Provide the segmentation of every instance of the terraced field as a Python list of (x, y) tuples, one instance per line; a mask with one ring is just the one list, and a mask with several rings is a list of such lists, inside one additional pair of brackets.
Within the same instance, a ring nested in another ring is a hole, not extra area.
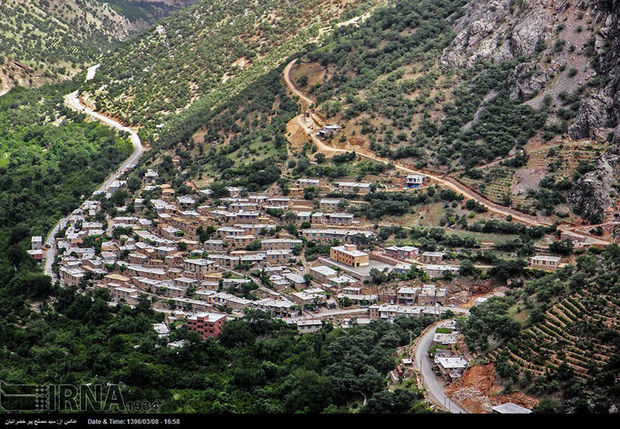
[(531, 152), (528, 162), (527, 168), (543, 167), (561, 177), (570, 177), (577, 167), (580, 162), (591, 162), (597, 155), (597, 151), (601, 151), (605, 149), (605, 145), (584, 143), (586, 144), (569, 144), (548, 149), (544, 149)]
[(527, 211), (532, 210), (533, 199), (527, 196), (528, 189), (537, 189), (539, 181), (547, 175), (553, 175), (558, 181), (563, 179), (572, 180), (572, 175), (580, 164), (590, 164), (606, 147), (602, 144), (581, 141), (579, 142), (567, 142), (563, 144), (555, 144), (528, 151), (528, 160), (526, 165), (520, 168), (509, 167), (501, 165), (496, 161), (474, 170), (480, 173), (477, 180), (462, 173), (456, 174), (458, 180), (480, 193), (492, 201), (506, 205), (506, 195), (510, 198), (511, 206)]
[(547, 372), (557, 370), (563, 362), (571, 368), (579, 380), (586, 381), (594, 377), (609, 361), (614, 352), (614, 346), (606, 341), (611, 331), (618, 332), (620, 328), (618, 317), (620, 310), (619, 302), (616, 296), (605, 294), (600, 294), (595, 290), (583, 290), (558, 302), (545, 313), (543, 321), (532, 325), (505, 346), (490, 353), (489, 357), (495, 362), (505, 362), (518, 369), (521, 375), (528, 369), (534, 376), (544, 376)]
[(516, 170), (515, 169), (499, 166), (494, 166), (481, 169), (483, 180), (476, 180), (467, 176), (459, 177), (460, 181), (483, 195), (487, 198), (497, 203), (504, 204), (506, 195), (510, 198), (511, 206), (518, 207), (516, 206), (527, 207), (531, 201), (524, 195), (514, 195), (511, 190)]

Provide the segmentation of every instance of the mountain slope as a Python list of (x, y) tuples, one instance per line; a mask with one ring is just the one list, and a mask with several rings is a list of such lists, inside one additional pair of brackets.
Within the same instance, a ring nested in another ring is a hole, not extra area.
[(3, 36), (0, 40), (0, 94), (17, 85), (36, 86), (57, 78), (65, 79), (73, 75), (81, 65), (92, 60), (96, 54), (111, 46), (114, 41), (125, 38), (130, 34), (132, 26), (128, 19), (120, 15), (108, 6), (93, 0), (80, 1), (72, 0), (61, 1), (57, 0), (44, 1), (40, 0), (6, 0), (0, 7), (0, 27)]
[[(534, 0), (480, 2), (419, 0), (414, 2), (394, 2), (397, 6), (380, 10), (360, 26), (338, 29), (323, 46), (307, 53), (291, 72), (303, 81), (295, 83), (316, 101), (315, 111), (329, 121), (344, 125), (343, 133), (334, 138), (340, 148), (350, 150), (362, 146), (382, 156), (400, 160), (419, 169), (439, 170), (456, 178), (493, 201), (533, 214), (542, 213), (558, 220), (576, 221), (578, 215), (594, 223), (607, 219), (617, 194), (613, 189), (618, 180), (617, 157), (600, 158), (615, 136), (620, 141), (618, 86), (620, 71), (618, 64), (618, 1), (579, 2)], [(573, 164), (563, 145), (572, 140), (583, 140), (579, 148), (584, 154)], [(530, 155), (553, 149), (539, 164), (529, 162)]]
[(58, 79), (68, 79), (85, 65), (96, 60), (97, 56), (111, 48), (119, 41), (125, 39), (154, 22), (178, 9), (191, 3), (191, 0), (163, 0), (157, 1), (105, 0), (4, 0), (0, 7), (0, 95), (16, 86), (37, 86)]
[(160, 19), (167, 16), (176, 11), (191, 4), (198, 0), (98, 0), (99, 2), (109, 4), (111, 8), (128, 19), (136, 30), (142, 30), (153, 24)]
[(506, 297), (492, 299), (472, 309), (472, 314), (461, 326), (469, 349), (479, 357), (487, 356), (494, 364), (506, 391), (522, 391), (541, 397), (551, 397), (561, 405), (555, 412), (587, 412), (606, 413), (618, 408), (620, 401), (617, 392), (616, 381), (620, 375), (619, 355), (620, 341), (618, 278), (620, 259), (620, 248), (612, 244), (603, 251), (590, 251), (576, 258), (576, 264), (531, 281), (524, 288), (510, 291)]
[(119, 116), (128, 122), (150, 125), (150, 130), (173, 114), (180, 112), (199, 99), (198, 105), (194, 109), (207, 109), (243, 88), (259, 76), (268, 72), (321, 33), (320, 29), (347, 13), (352, 14), (357, 10), (364, 11), (377, 1), (308, 0), (280, 1), (215, 0), (199, 2), (162, 21), (159, 25), (107, 57), (103, 63), (96, 83), (105, 85), (105, 89), (93, 86), (92, 90), (98, 90), (95, 99), (98, 108)]

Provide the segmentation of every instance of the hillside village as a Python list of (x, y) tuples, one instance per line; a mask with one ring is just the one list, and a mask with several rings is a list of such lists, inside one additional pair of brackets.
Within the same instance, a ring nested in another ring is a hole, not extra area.
[[(144, 175), (138, 199), (130, 200), (126, 180), (114, 180), (105, 192), (95, 193), (68, 217), (55, 237), (52, 249), (47, 249), (41, 236), (32, 237), (30, 255), (41, 261), (48, 250), (55, 256), (53, 271), (61, 285), (84, 291), (100, 287), (109, 293), (109, 305), (126, 304), (134, 308), (145, 297), (152, 302), (153, 309), (165, 315), (164, 322), (153, 326), (162, 338), (180, 324), (206, 338), (218, 336), (225, 321), (241, 317), (247, 309), (261, 310), (294, 326), (301, 334), (316, 332), (327, 322), (344, 328), (377, 320), (392, 322), (398, 317), (432, 316), (437, 319), (468, 313), (466, 306), (483, 302), (487, 298), (456, 291), (449, 284), (461, 273), (460, 263), (445, 251), (423, 251), (412, 245), (375, 246), (371, 243), (377, 228), (350, 212), (356, 200), (381, 186), (383, 191), (408, 192), (431, 186), (423, 175), (409, 175), (400, 182), (379, 185), (368, 182), (337, 181), (330, 183), (323, 179), (298, 178), (284, 195), (272, 190), (264, 193), (249, 193), (240, 187), (226, 187), (226, 197), (217, 197), (212, 189), (197, 189), (188, 195), (176, 195), (171, 185), (162, 181), (156, 171), (149, 169)], [(430, 352), (436, 373), (451, 382), (460, 377), (469, 363), (455, 346), (458, 332), (438, 327)], [(551, 271), (560, 267), (561, 257), (542, 254), (530, 257), (530, 268)], [(109, 200), (117, 203), (114, 217), (105, 211)], [(401, 370), (391, 374), (394, 382), (408, 376)], [(311, 200), (303, 198), (308, 189), (318, 198)], [(183, 341), (171, 341), (169, 347), (181, 346)]]
[[(112, 302), (125, 302), (135, 305), (140, 294), (158, 298), (156, 308), (173, 319), (206, 312), (223, 312), (230, 317), (240, 316), (246, 307), (260, 309), (299, 325), (303, 332), (312, 320), (340, 315), (355, 314), (358, 318), (391, 319), (398, 315), (441, 314), (448, 309), (446, 288), (411, 280), (390, 291), (377, 289), (371, 283), (373, 269), (385, 274), (393, 273), (406, 280), (417, 269), (431, 279), (458, 274), (459, 268), (455, 261), (444, 261), (445, 252), (421, 252), (414, 246), (396, 246), (368, 251), (363, 244), (374, 232), (357, 220), (352, 213), (338, 211), (341, 200), (334, 198), (321, 198), (319, 211), (310, 202), (293, 196), (259, 194), (242, 196), (243, 188), (229, 188), (230, 197), (215, 199), (209, 189), (201, 190), (194, 196), (175, 196), (170, 185), (145, 185), (143, 193), (162, 194), (159, 198), (139, 198), (135, 200), (136, 216), (118, 216), (101, 222), (92, 220), (100, 213), (101, 205), (97, 200), (90, 200), (72, 214), (63, 232), (56, 237), (58, 277), (64, 286), (104, 287), (109, 290)], [(308, 262), (301, 253), (307, 241), (329, 245), (329, 254)], [(370, 183), (338, 182), (333, 185), (333, 192), (369, 192)], [(294, 214), (298, 231), (291, 231), (274, 213), (285, 211)], [(309, 186), (321, 187), (320, 180), (299, 179), (293, 193)], [(42, 257), (41, 237), (34, 237), (32, 255)], [(140, 215), (147, 205), (157, 216), (151, 219)], [(113, 184), (109, 195), (127, 185), (123, 180)], [(144, 180), (149, 181), (158, 177), (156, 172), (148, 171)]]
[[(157, 0), (147, 2), (88, 0), (89, 9), (108, 12), (72, 37), (72, 28), (50, 31), (44, 43), (25, 43), (25, 36), (6, 39), (8, 57), (0, 60), (0, 116), (0, 209), (0, 380), (18, 381), (26, 373), (33, 382), (117, 383), (130, 400), (157, 400), (157, 412), (278, 414), (293, 413), (615, 413), (618, 409), (620, 226), (620, 112), (617, 107), (619, 2), (520, 1), (474, 2), (463, 0), (382, 1), (303, 0), (292, 2)], [(43, 23), (56, 13), (67, 19), (62, 2), (35, 1)], [(188, 4), (184, 9), (123, 44), (117, 42)], [(18, 36), (30, 29), (19, 21), (3, 25)], [(39, 86), (48, 81), (66, 82), (22, 91), (21, 86)], [(19, 16), (33, 18), (25, 5)]]

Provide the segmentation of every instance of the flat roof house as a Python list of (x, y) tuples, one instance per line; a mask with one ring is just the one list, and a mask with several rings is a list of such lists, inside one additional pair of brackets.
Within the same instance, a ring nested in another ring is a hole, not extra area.
[(297, 327), (299, 333), (312, 333), (316, 332), (320, 330), (322, 326), (322, 320), (301, 320), (296, 322)]
[(420, 174), (411, 174), (413, 175), (408, 175), (406, 179), (406, 187), (409, 189), (413, 189), (418, 188), (423, 184), (424, 180), (424, 176)]
[(330, 124), (325, 126), (316, 134), (321, 137), (326, 137), (336, 133), (340, 131), (341, 127), (338, 125), (332, 124)]
[(409, 259), (419, 254), (419, 248), (412, 246), (392, 246), (385, 249), (386, 253), (391, 257), (401, 259)]
[(414, 305), (417, 299), (418, 295), (421, 289), (416, 287), (405, 286), (400, 288), (397, 293), (397, 302), (400, 304), (410, 305)]
[(434, 252), (430, 251), (426, 251), (421, 254), (421, 260), (422, 262), (433, 263), (441, 262), (444, 258), (445, 256), (445, 252), (441, 251)]
[(562, 257), (553, 256), (541, 255), (537, 255), (530, 258), (530, 267), (532, 268), (549, 271), (555, 271), (559, 266)]
[(200, 259), (186, 259), (184, 262), (184, 269), (191, 274), (200, 276), (217, 271), (214, 260)]
[(317, 266), (315, 267), (311, 267), (309, 272), (311, 276), (315, 278), (319, 283), (325, 283), (329, 281), (329, 279), (337, 277), (338, 276), (338, 272), (329, 267), (325, 266)]
[(460, 378), (462, 376), (463, 372), (469, 365), (467, 361), (462, 357), (441, 357), (436, 359), (438, 368), (441, 374), (449, 381)]
[(343, 226), (351, 225), (353, 222), (354, 214), (350, 213), (329, 213), (324, 216), (324, 224)]
[(208, 337), (216, 337), (220, 334), (222, 326), (227, 317), (224, 314), (207, 312), (201, 312), (188, 318), (187, 325), (187, 330), (193, 332), (197, 332), (204, 341)]
[(33, 236), (31, 239), (31, 249), (34, 250), (38, 250), (42, 248), (43, 242), (43, 237), (41, 236)]
[(342, 246), (338, 246), (330, 248), (330, 259), (339, 262), (343, 263), (351, 267), (360, 267), (369, 265), (369, 256), (368, 254), (357, 249), (355, 245), (350, 244), (346, 244)]
[(336, 211), (341, 200), (339, 199), (329, 198), (325, 198), (320, 200), (319, 204), (320, 210), (327, 213)]
[(335, 182), (336, 190), (337, 191), (345, 193), (359, 193), (361, 194), (370, 192), (370, 183), (350, 182)]
[(533, 412), (529, 409), (510, 402), (499, 405), (491, 407), (493, 414), (528, 414)]
[(446, 265), (432, 264), (428, 264), (422, 266), (423, 271), (431, 278), (437, 278), (445, 276), (448, 274), (453, 275), (458, 275), (460, 270), (457, 266)]
[(320, 184), (320, 179), (315, 179), (301, 178), (296, 181), (296, 185), (301, 188), (305, 188), (310, 187), (318, 188)]

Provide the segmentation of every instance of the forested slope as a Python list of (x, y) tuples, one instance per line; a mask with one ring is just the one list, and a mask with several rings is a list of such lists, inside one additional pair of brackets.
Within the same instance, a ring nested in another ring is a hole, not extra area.
[[(217, 0), (199, 2), (166, 19), (137, 39), (125, 45), (104, 60), (98, 78), (91, 87), (98, 108), (116, 115), (130, 123), (139, 123), (152, 131), (172, 117), (176, 120), (163, 133), (182, 133), (196, 121), (192, 118), (208, 113), (211, 108), (237, 93), (262, 75), (273, 69), (321, 33), (320, 29), (340, 18), (363, 12), (377, 1), (371, 0), (348, 2), (333, 0), (249, 1), (245, 0), (224, 1)], [(191, 111), (174, 117), (191, 105)], [(165, 137), (173, 144), (174, 138)]]
[(118, 41), (126, 39), (154, 22), (191, 3), (191, 0), (168, 1), (162, 2), (119, 0), (4, 0), (0, 6), (0, 94), (4, 93), (15, 86), (39, 86), (54, 80), (70, 78), (85, 65), (96, 61), (101, 54), (114, 47)]
[(194, 333), (186, 334), (183, 328), (173, 330), (171, 339), (188, 341), (181, 350), (165, 347), (150, 325), (163, 316), (150, 310), (145, 300), (134, 309), (124, 305), (109, 307), (106, 303), (105, 290), (78, 296), (73, 289), (55, 290), (56, 303), (42, 305), (40, 314), (31, 314), (18, 320), (27, 324), (26, 329), (14, 329), (15, 317), (0, 313), (0, 337), (3, 346), (0, 350), (0, 376), (9, 383), (122, 383), (122, 395), (126, 403), (137, 401), (148, 404), (148, 410), (163, 412), (202, 413), (249, 413), (254, 414), (346, 412), (389, 413), (428, 412), (421, 393), (414, 389), (386, 390), (385, 373), (395, 368), (393, 349), (409, 341), (410, 335), (417, 336), (433, 318), (399, 319), (396, 323), (374, 322), (369, 326), (351, 328), (346, 332), (329, 326), (314, 334), (298, 335), (295, 329), (260, 312), (250, 313), (242, 319), (227, 322), (218, 340), (203, 341)]
[(95, 0), (78, 1), (74, 0), (5, 0), (0, 7), (0, 31), (2, 35), (0, 39), (0, 95), (16, 85), (27, 86), (37, 86), (58, 78), (69, 78), (84, 64), (93, 61), (96, 55), (111, 47), (115, 41), (125, 38), (130, 34), (132, 26), (129, 20), (106, 5)]
[[(617, 151), (607, 149), (620, 142), (618, 84), (620, 70), (616, 53), (620, 38), (617, 31), (619, 5), (615, 2), (522, 1), (472, 2), (458, 0), (391, 2), (360, 25), (339, 28), (319, 48), (308, 51), (293, 69), (297, 86), (316, 100), (315, 109), (330, 121), (344, 125), (344, 132), (336, 137), (343, 148), (363, 146), (380, 155), (407, 163), (418, 169), (436, 169), (451, 174), (491, 200), (533, 214), (540, 212), (561, 219), (575, 220), (570, 211), (594, 223), (602, 222), (618, 193), (612, 189), (618, 184), (619, 172)], [(563, 143), (579, 141), (571, 150), (580, 151), (575, 161)], [(554, 148), (547, 156), (548, 162), (538, 160), (538, 152)]]

